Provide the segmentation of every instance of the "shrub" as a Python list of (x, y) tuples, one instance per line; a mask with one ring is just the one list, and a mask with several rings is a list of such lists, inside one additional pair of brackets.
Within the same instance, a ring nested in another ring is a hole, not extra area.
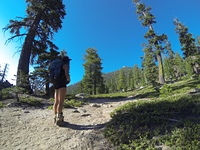
[(0, 94), (2, 99), (6, 99), (13, 98), (11, 94), (10, 95), (11, 91), (11, 88), (4, 88), (6, 89), (2, 89), (0, 92)]
[(161, 89), (160, 92), (160, 96), (162, 97), (166, 97), (171, 95), (172, 93), (172, 87), (168, 86), (170, 85), (164, 84)]
[(70, 100), (66, 99), (63, 105), (65, 108), (76, 107), (80, 107), (85, 104), (85, 102), (81, 100), (72, 99)]
[(3, 102), (0, 102), (0, 108), (7, 107), (1, 103)]
[(200, 95), (186, 96), (188, 95), (180, 95), (178, 96), (174, 96), (168, 97), (161, 99), (156, 99), (152, 101), (144, 101), (130, 102), (118, 108), (111, 113), (112, 119), (107, 125), (104, 134), (114, 145), (118, 146), (119, 149), (123, 149), (127, 150), (132, 149), (156, 149), (156, 146), (163, 145), (168, 146), (173, 149), (177, 149), (181, 147), (184, 149), (200, 149), (200, 145), (199, 141), (200, 137), (200, 122), (199, 118), (200, 114)]
[(22, 98), (21, 96), (20, 101), (28, 104), (32, 106), (37, 106), (41, 105), (41, 101), (37, 100), (33, 98), (27, 97), (29, 98), (23, 97)]

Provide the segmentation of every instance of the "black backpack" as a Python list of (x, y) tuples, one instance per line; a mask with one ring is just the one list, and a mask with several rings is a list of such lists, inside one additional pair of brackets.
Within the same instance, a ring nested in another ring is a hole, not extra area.
[(49, 68), (50, 72), (50, 75), (49, 82), (54, 84), (58, 82), (60, 78), (63, 78), (61, 77), (60, 76), (60, 71), (63, 64), (68, 64), (70, 68), (70, 64), (69, 64), (71, 59), (70, 59), (67, 57), (65, 57), (64, 63), (59, 59), (57, 59), (53, 60)]
[(52, 62), (49, 68), (50, 72), (50, 75), (49, 82), (54, 84), (57, 83), (60, 78), (60, 71), (63, 64), (61, 60), (60, 59), (56, 59), (53, 61)]

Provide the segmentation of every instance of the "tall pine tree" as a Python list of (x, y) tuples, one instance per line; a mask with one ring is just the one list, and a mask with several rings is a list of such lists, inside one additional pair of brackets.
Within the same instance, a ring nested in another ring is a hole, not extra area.
[(22, 87), (28, 88), (30, 91), (30, 85), (28, 80), (24, 80), (24, 76), (27, 76), (29, 73), (29, 64), (31, 60), (33, 61), (34, 57), (44, 52), (49, 46), (52, 50), (57, 48), (51, 41), (53, 38), (54, 32), (57, 32), (62, 26), (62, 20), (66, 14), (65, 9), (65, 7), (62, 0), (26, 0), (27, 4), (28, 3), (26, 11), (27, 14), (25, 18), (19, 17), (17, 18), (21, 20), (10, 20), (10, 24), (5, 27), (4, 30), (10, 30), (10, 33), (14, 34), (12, 37), (7, 40), (8, 42), (13, 40), (15, 38), (20, 37), (24, 37), (25, 39), (22, 48), (19, 60), (17, 74), (17, 86)]
[(156, 59), (158, 63), (159, 81), (160, 84), (164, 84), (165, 83), (163, 67), (162, 56), (161, 54), (165, 52), (164, 51), (166, 48), (166, 46), (164, 45), (167, 41), (167, 35), (163, 34), (161, 35), (157, 35), (154, 30), (153, 28), (153, 24), (156, 23), (154, 15), (150, 13), (151, 7), (148, 6), (148, 8), (144, 3), (140, 3), (140, 0), (133, 0), (134, 4), (135, 4), (137, 9), (136, 12), (139, 16), (140, 17), (138, 17), (140, 21), (143, 21), (142, 25), (149, 28), (148, 32), (143, 36), (147, 39), (148, 39), (149, 46), (151, 46), (154, 51), (152, 51), (155, 55)]
[(193, 69), (197, 75), (200, 74), (200, 51), (198, 47), (195, 42), (195, 39), (192, 34), (188, 32), (188, 27), (187, 27), (176, 18), (175, 20), (174, 18), (174, 22), (173, 22), (176, 27), (175, 30), (178, 35), (179, 33), (179, 37), (180, 45), (182, 46), (181, 50), (182, 50), (185, 57), (185, 58), (189, 58), (191, 60), (191, 64), (193, 68)]
[(146, 53), (145, 54), (143, 58), (142, 65), (144, 68), (144, 73), (148, 84), (149, 84), (156, 88), (157, 86), (157, 82), (158, 76), (156, 63), (155, 58), (153, 55), (152, 51), (152, 47), (147, 46), (142, 50)]
[(104, 69), (100, 66), (102, 65), (101, 60), (101, 59), (97, 53), (97, 50), (93, 48), (88, 48), (86, 51), (86, 53), (88, 54), (84, 55), (84, 59), (82, 59), (86, 62), (83, 65), (85, 70), (85, 74), (83, 78), (82, 83), (84, 86), (84, 91), (87, 93), (92, 95), (92, 94), (96, 95), (98, 91), (100, 93), (98, 94), (104, 93), (103, 89), (105, 88), (104, 81), (103, 79), (101, 70)]
[(127, 89), (127, 85), (126, 80), (125, 73), (123, 69), (121, 69), (119, 74), (118, 81), (119, 82), (118, 85), (118, 90), (121, 91), (126, 91)]
[(138, 87), (140, 82), (140, 78), (141, 79), (139, 70), (138, 65), (134, 65), (133, 70), (133, 75), (134, 87)]

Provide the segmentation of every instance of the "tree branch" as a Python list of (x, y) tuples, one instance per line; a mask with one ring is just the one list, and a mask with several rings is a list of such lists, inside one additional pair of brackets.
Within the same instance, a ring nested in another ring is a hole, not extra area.
[(7, 39), (5, 43), (6, 44), (10, 43), (14, 38), (19, 37), (17, 38), (28, 35), (26, 34), (22, 34), (13, 36), (12, 37)]

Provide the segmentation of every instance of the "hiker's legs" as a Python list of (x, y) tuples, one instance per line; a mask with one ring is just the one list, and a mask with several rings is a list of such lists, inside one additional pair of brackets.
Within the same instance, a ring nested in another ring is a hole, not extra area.
[(63, 105), (66, 95), (66, 87), (62, 87), (64, 88), (56, 89), (55, 90), (55, 96), (54, 94), (55, 99), (54, 106), (54, 110), (55, 114), (58, 113), (62, 113)]
[(63, 104), (66, 96), (66, 87), (64, 87), (59, 89), (58, 88), (59, 97), (58, 95), (59, 99), (59, 102), (57, 108), (57, 113), (62, 113), (63, 108)]
[(56, 115), (58, 111), (57, 112), (57, 108), (59, 103), (59, 93), (58, 89), (55, 89), (54, 98), (55, 99), (53, 108), (54, 110), (55, 115)]

